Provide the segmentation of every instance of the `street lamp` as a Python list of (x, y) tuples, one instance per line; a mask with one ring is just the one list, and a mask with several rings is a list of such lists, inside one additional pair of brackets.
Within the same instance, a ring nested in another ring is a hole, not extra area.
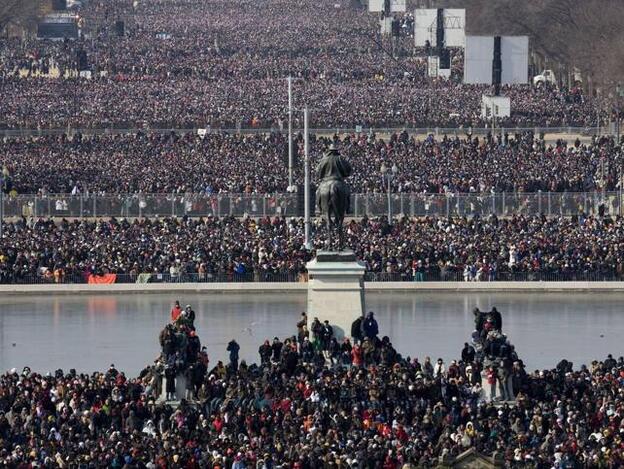
[(4, 182), (5, 184), (4, 174), (2, 174), (2, 170), (0, 168), (0, 238), (4, 237), (3, 236), (3, 231), (4, 211)]
[(293, 172), (293, 164), (294, 160), (293, 153), (293, 146), (292, 123), (292, 77), (289, 75), (287, 79), (288, 87), (288, 154), (288, 180), (289, 184), (288, 187), (290, 192), (294, 191), (293, 183), (294, 185)]
[(382, 178), (387, 181), (387, 213), (388, 223), (391, 224), (392, 217), (391, 196), (391, 181), (395, 178), (398, 173), (398, 168), (395, 163), (390, 170), (384, 163), (382, 163), (381, 170)]
[(294, 175), (294, 152), (298, 150), (293, 148), (293, 114), (296, 110), (293, 106), (293, 82), (297, 81), (297, 79), (289, 75), (287, 78), (288, 96), (288, 192), (295, 192)]

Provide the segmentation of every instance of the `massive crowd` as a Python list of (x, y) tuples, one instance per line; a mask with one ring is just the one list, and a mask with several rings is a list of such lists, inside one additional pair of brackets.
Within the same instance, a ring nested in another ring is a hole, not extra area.
[[(482, 93), (492, 91), (483, 86), (461, 85), (463, 55), (454, 50), (452, 79), (448, 81), (429, 80), (424, 52), (414, 49), (408, 20), (396, 45), (378, 33), (378, 19), (356, 1), (334, 0), (291, 2), (272, 0), (264, 3), (186, 0), (145, 2), (92, 0), (78, 10), (83, 26), (83, 39), (65, 42), (0, 40), (1, 89), (0, 124), (9, 128), (120, 127), (280, 128), (285, 126), (287, 98), (285, 77), (294, 76), (294, 105), (300, 109), (305, 103), (312, 108), (311, 123), (312, 127), (397, 126), (483, 126), (487, 123), (480, 116)], [(503, 93), (511, 98), (513, 113), (510, 118), (499, 121), (506, 126), (596, 126), (600, 109), (606, 109), (577, 89), (560, 90), (522, 85), (505, 88)], [(77, 51), (85, 50), (93, 78), (68, 79), (75, 67)], [(125, 21), (125, 37), (117, 37), (113, 26), (119, 18)], [(297, 112), (296, 124), (302, 126), (301, 114)], [(56, 70), (53, 78), (42, 74)]]
[[(257, 135), (209, 134), (204, 137), (193, 134), (139, 134), (132, 135), (102, 136), (57, 136), (9, 139), (0, 144), (0, 167), (4, 167), (8, 190), (20, 194), (71, 193), (75, 195), (133, 193), (199, 194), (232, 193), (262, 194), (286, 192), (288, 187), (287, 136), (278, 133)], [(385, 185), (380, 172), (381, 165), (397, 166), (398, 172), (392, 183), (392, 193), (440, 194), (448, 193), (553, 192), (578, 192), (598, 190), (618, 190), (621, 176), (621, 147), (611, 138), (595, 139), (590, 143), (560, 141), (548, 144), (531, 132), (492, 137), (459, 135), (439, 138), (410, 135), (404, 132), (384, 138), (369, 134), (352, 134), (342, 138), (312, 137), (311, 154), (312, 168), (334, 139), (354, 169), (348, 181), (354, 193), (385, 192)], [(303, 183), (302, 138), (299, 134), (295, 143), (295, 184)]]
[[(58, 370), (55, 375), (13, 370), (0, 375), (0, 462), (12, 467), (124, 467), (291, 468), (311, 469), (328, 467), (406, 469), (437, 466), (472, 448), (508, 467), (619, 467), (622, 463), (623, 402), (621, 392), (624, 358), (608, 358), (576, 369), (564, 359), (553, 369), (529, 372), (522, 361), (503, 341), (497, 353), (509, 360), (505, 401), (496, 401), (484, 391), (497, 379), (481, 371), (479, 327), (493, 338), (501, 329), (500, 315), (494, 310), (488, 314), (476, 312), (474, 344), (465, 343), (460, 359), (449, 362), (405, 356), (395, 349), (388, 337), (380, 337), (372, 312), (354, 323), (352, 340), (336, 341), (330, 325), (314, 320), (312, 336), (307, 330), (305, 314), (298, 324), (298, 334), (285, 339), (266, 340), (259, 348), (260, 364), (238, 363), (238, 343), (229, 342), (230, 363), (219, 362), (212, 368), (196, 334), (190, 304), (183, 312), (178, 303), (172, 311), (173, 324), (161, 333), (162, 355), (133, 379), (111, 366), (106, 372), (89, 374)], [(162, 364), (184, 352), (186, 362), (200, 365), (185, 380), (185, 396), (176, 407), (169, 404), (178, 394), (171, 386), (183, 373), (168, 374), (163, 381)], [(173, 347), (164, 333), (177, 336)]]
[[(280, 218), (264, 219), (208, 218), (201, 219), (118, 220), (82, 221), (23, 220), (5, 225), (0, 251), (0, 282), (30, 282), (44, 279), (60, 282), (83, 282), (88, 275), (118, 274), (118, 281), (136, 281), (143, 274), (152, 274), (153, 282), (160, 279), (174, 281), (257, 280), (283, 277), (295, 281), (305, 273), (305, 263), (315, 255), (315, 250), (307, 250), (303, 245), (303, 220)], [(346, 243), (365, 264), (370, 276), (420, 281), (430, 279), (480, 281), (520, 278), (525, 279), (550, 274), (569, 279), (592, 275), (603, 278), (621, 278), (624, 274), (624, 219), (582, 215), (570, 219), (514, 216), (508, 219), (486, 218), (447, 218), (399, 219), (391, 226), (383, 219), (363, 219), (346, 224)], [(314, 221), (312, 228), (315, 248), (322, 248), (325, 237), (322, 221)]]
[[(165, 194), (276, 193), (287, 190), (286, 92), (286, 76), (294, 76), (294, 107), (311, 106), (313, 128), (461, 126), (460, 136), (415, 138), (405, 132), (385, 138), (365, 133), (311, 140), (313, 164), (333, 141), (353, 165), (352, 192), (384, 193), (380, 165), (397, 166), (392, 192), (430, 194), (611, 190), (620, 188), (622, 153), (617, 141), (607, 138), (550, 145), (530, 133), (475, 138), (468, 129), (489, 124), (480, 117), (480, 98), (489, 88), (461, 84), (463, 53), (454, 50), (451, 80), (429, 80), (423, 51), (412, 48), (413, 17), (402, 16), (399, 39), (379, 36), (377, 19), (357, 0), (252, 1), (154, 0), (90, 0), (78, 7), (82, 37), (75, 41), (0, 40), (0, 128), (128, 127), (271, 128), (271, 133), (162, 134), (43, 136), (6, 139), (0, 143), (0, 169), (10, 205), (16, 194)], [(0, 376), (0, 464), (17, 468), (173, 467), (227, 469), (403, 468), (434, 467), (472, 447), (511, 468), (621, 467), (624, 463), (624, 358), (608, 359), (575, 369), (564, 359), (555, 369), (529, 372), (502, 331), (501, 314), (475, 312), (475, 331), (457, 361), (403, 356), (380, 332), (372, 312), (354, 322), (350, 339), (338, 340), (328, 322), (316, 317), (308, 331), (305, 313), (293, 337), (267, 339), (259, 348), (259, 365), (239, 361), (239, 344), (228, 342), (229, 363), (211, 364), (195, 329), (193, 308), (176, 303), (160, 336), (161, 356), (133, 379), (111, 366), (105, 373), (8, 371)], [(302, 219), (229, 217), (75, 220), (38, 219), (29, 215), (3, 224), (0, 240), (0, 283), (75, 282), (112, 274), (119, 281), (305, 280), (307, 263), (323, 245), (326, 230), (321, 220), (312, 221), (312, 249), (305, 247)], [(584, 213), (582, 204), (571, 218), (518, 215), (463, 218), (363, 219), (346, 222), (346, 243), (365, 264), (368, 279), (493, 281), (502, 279), (587, 278), (624, 279), (624, 218)], [(512, 103), (512, 115), (498, 123), (508, 127), (596, 125), (605, 104), (577, 89), (522, 85), (502, 88)], [(73, 78), (79, 50), (86, 51), (91, 78)], [(177, 407), (170, 404), (183, 381), (184, 397)], [(114, 33), (117, 20), (124, 20), (125, 36)], [(299, 134), (294, 146), (300, 160), (303, 140)], [(296, 165), (295, 182), (302, 181), (301, 164)], [(495, 394), (512, 403), (490, 399)]]
[[(213, 128), (232, 129), (245, 128), (284, 129), (287, 125), (287, 98), (285, 80), (280, 78), (260, 80), (204, 80), (197, 78), (162, 78), (104, 77), (91, 80), (51, 80), (43, 78), (9, 78), (2, 81), (3, 93), (0, 110), (5, 127), (30, 129), (107, 127), (124, 128)], [(443, 127), (485, 127), (491, 124), (481, 116), (481, 94), (488, 92), (488, 87), (442, 82), (424, 87), (406, 77), (389, 84), (387, 77), (349, 83), (336, 83), (325, 80), (299, 82), (295, 85), (296, 105), (299, 109), (305, 104), (312, 106), (310, 124), (313, 128), (332, 129), (352, 129), (356, 126), (383, 128), (388, 127), (424, 128)], [(599, 116), (591, 100), (578, 99), (566, 92), (519, 86), (503, 90), (504, 94), (511, 97), (513, 113), (510, 118), (499, 118), (498, 124), (507, 127), (596, 127)], [(302, 112), (295, 112), (295, 127), (303, 127)]]

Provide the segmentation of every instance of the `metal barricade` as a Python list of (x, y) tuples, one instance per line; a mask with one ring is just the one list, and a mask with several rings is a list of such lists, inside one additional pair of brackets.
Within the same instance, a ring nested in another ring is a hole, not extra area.
[[(61, 194), (4, 196), (3, 201), (3, 211), (6, 218), (29, 217), (81, 218), (122, 217), (126, 218), (231, 216), (268, 217), (282, 216), (291, 217), (301, 216), (297, 194), (203, 194), (199, 193), (165, 194), (141, 194), (81, 195)], [(619, 215), (622, 209), (620, 192), (550, 192), (516, 193), (450, 193), (444, 194), (390, 193), (390, 207), (393, 217), (403, 216), (414, 217), (432, 216), (443, 217), (486, 217), (493, 214), (503, 218), (514, 215), (533, 216), (541, 215), (570, 217), (576, 215)], [(388, 208), (388, 193), (352, 194), (350, 217), (372, 217), (387, 216)], [(316, 216), (315, 207), (311, 207), (311, 216)]]

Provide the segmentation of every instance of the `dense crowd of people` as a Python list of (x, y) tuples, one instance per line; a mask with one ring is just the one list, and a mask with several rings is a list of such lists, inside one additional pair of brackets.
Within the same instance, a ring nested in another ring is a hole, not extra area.
[[(337, 342), (334, 337), (324, 341), (332, 326), (316, 326), (312, 336), (306, 329), (307, 317), (297, 323), (297, 335), (284, 339), (267, 340), (259, 347), (260, 364), (238, 363), (238, 350), (229, 343), (230, 361), (210, 367), (207, 355), (189, 340), (196, 336), (190, 320), (177, 303), (172, 312), (172, 324), (165, 329), (179, 336), (173, 349), (162, 339), (163, 350), (156, 364), (146, 367), (137, 378), (129, 378), (112, 365), (106, 372), (90, 374), (59, 370), (53, 375), (14, 369), (0, 375), (0, 462), (12, 467), (93, 467), (280, 468), (314, 469), (327, 467), (408, 469), (448, 463), (470, 447), (510, 468), (618, 467), (624, 463), (622, 444), (624, 402), (621, 395), (624, 358), (608, 358), (576, 369), (564, 359), (553, 369), (530, 372), (514, 352), (508, 354), (513, 360), (508, 378), (511, 385), (503, 402), (483, 392), (490, 380), (489, 374), (479, 372), (478, 339), (461, 350), (461, 358), (448, 363), (403, 355), (393, 347), (389, 337), (381, 337), (372, 312), (353, 323), (356, 336)], [(202, 364), (195, 381), (185, 380), (188, 393), (182, 398), (173, 394), (162, 397), (162, 386), (181, 378), (164, 378), (158, 363), (173, 352), (177, 356), (183, 351), (188, 361)], [(483, 316), (477, 314), (475, 324), (491, 335), (497, 328), (495, 310)]]
[[(13, 283), (47, 280), (51, 282), (84, 282), (89, 275), (117, 274), (117, 282), (143, 279), (157, 281), (246, 281), (281, 278), (293, 281), (304, 279), (306, 261), (311, 260), (326, 238), (323, 222), (318, 220), (312, 224), (313, 250), (304, 247), (304, 225), (301, 219), (272, 218), (251, 219), (207, 217), (202, 219), (112, 220), (86, 221), (22, 220), (5, 224), (0, 249), (0, 282)], [(398, 219), (390, 226), (385, 219), (351, 220), (345, 227), (345, 242), (365, 264), (369, 276), (379, 279), (488, 281), (506, 279), (540, 279), (540, 275), (552, 275), (564, 280), (592, 276), (609, 279), (622, 278), (624, 274), (624, 219), (585, 215), (571, 218), (557, 218), (514, 216), (506, 220), (495, 217)]]
[(171, 312), (171, 322), (159, 333), (159, 341), (161, 348), (161, 353), (154, 366), (152, 376), (159, 379), (154, 379), (153, 395), (160, 399), (164, 391), (164, 400), (176, 400), (178, 391), (176, 377), (185, 376), (184, 391), (185, 397), (192, 397), (199, 387), (207, 370), (208, 360), (206, 348), (202, 347), (194, 325), (195, 317), (195, 312), (189, 304), (183, 310), (177, 300)]
[[(492, 125), (481, 116), (481, 95), (492, 91), (486, 86), (462, 85), (463, 51), (453, 49), (451, 79), (429, 79), (425, 51), (413, 47), (414, 16), (400, 15), (398, 39), (380, 36), (378, 19), (359, 0), (245, 1), (161, 0), (88, 0), (75, 7), (81, 37), (63, 41), (0, 38), (0, 129), (132, 128), (145, 130), (123, 135), (45, 135), (6, 138), (0, 142), (0, 181), (10, 207), (18, 194), (133, 195), (140, 202), (148, 194), (166, 194), (192, 208), (192, 197), (222, 194), (276, 194), (288, 191), (286, 76), (293, 76), (294, 108), (310, 105), (312, 128), (365, 128), (364, 133), (310, 139), (312, 165), (334, 143), (354, 169), (348, 182), (353, 193), (382, 193), (387, 190), (379, 168), (397, 166), (390, 190), (396, 194), (421, 194), (424, 207), (433, 194), (473, 193), (614, 191), (621, 188), (623, 150), (613, 138), (548, 144), (530, 131), (477, 137), (469, 129)], [(503, 332), (501, 313), (475, 311), (475, 330), (456, 361), (404, 356), (380, 330), (372, 311), (353, 321), (350, 337), (338, 337), (327, 319), (302, 314), (293, 337), (266, 339), (258, 348), (258, 365), (239, 360), (240, 346), (234, 338), (227, 343), (228, 360), (212, 366), (195, 327), (195, 310), (176, 302), (159, 337), (160, 356), (133, 379), (111, 366), (105, 373), (58, 372), (44, 375), (25, 368), (0, 374), (0, 464), (20, 468), (111, 468), (315, 469), (319, 468), (400, 469), (438, 466), (472, 448), (509, 468), (624, 467), (624, 356), (576, 368), (564, 359), (553, 370), (529, 371)], [(312, 247), (304, 245), (304, 220), (284, 217), (247, 217), (215, 217), (213, 205), (200, 217), (79, 220), (37, 218), (32, 210), (21, 218), (4, 222), (0, 239), (0, 283), (78, 283), (101, 277), (123, 282), (306, 280), (306, 265), (324, 245), (327, 230), (322, 219), (312, 220)], [(624, 279), (624, 219), (605, 213), (604, 200), (598, 213), (589, 215), (579, 201), (572, 218), (522, 215), (511, 210), (510, 216), (437, 217), (349, 220), (345, 225), (345, 243), (365, 265), (367, 280), (449, 280), (482, 281), (529, 279)], [(584, 95), (582, 89), (526, 85), (503, 86), (502, 93), (511, 99), (512, 116), (497, 121), (499, 127), (596, 126), (610, 109), (602, 99)], [(368, 127), (455, 127), (458, 136), (375, 135)], [(295, 184), (302, 183), (303, 137), (297, 134)], [(149, 128), (202, 128), (208, 133), (150, 133)], [(77, 77), (78, 57), (85, 52), (90, 76)], [(272, 129), (264, 133), (220, 132), (240, 128)], [(295, 127), (302, 127), (301, 112), (295, 112)], [(124, 34), (115, 30), (123, 19)]]
[[(33, 129), (106, 127), (125, 128), (200, 128), (233, 129), (244, 128), (283, 129), (287, 127), (287, 104), (286, 81), (282, 78), (259, 80), (208, 80), (174, 77), (145, 79), (117, 77), (64, 80), (37, 78), (9, 78), (0, 83), (4, 92), (0, 107), (4, 127)], [(406, 77), (391, 83), (387, 77), (349, 83), (335, 83), (325, 80), (296, 82), (295, 91), (297, 107), (307, 104), (313, 107), (309, 124), (314, 128), (329, 129), (351, 129), (359, 125), (365, 128), (405, 127), (409, 128), (446, 127), (490, 127), (489, 120), (481, 117), (481, 95), (492, 91), (486, 86), (441, 82), (424, 87)], [(594, 127), (598, 125), (598, 113), (592, 100), (577, 98), (571, 93), (544, 88), (535, 89), (527, 85), (517, 85), (502, 92), (511, 98), (513, 112), (510, 118), (498, 118), (498, 124), (507, 127)], [(296, 113), (295, 126), (300, 129), (304, 124), (300, 113)]]
[[(429, 80), (424, 52), (414, 48), (409, 18), (401, 20), (401, 36), (394, 46), (391, 39), (379, 34), (378, 16), (370, 14), (357, 1), (329, 0), (290, 3), (278, 0), (263, 2), (209, 2), (181, 0), (144, 2), (92, 0), (79, 9), (83, 38), (67, 42), (0, 40), (1, 83), (0, 125), (11, 128), (118, 127), (134, 128), (144, 126), (170, 128), (194, 127), (231, 128), (243, 127), (284, 128), (287, 114), (286, 76), (295, 76), (294, 105), (299, 108), (306, 104), (312, 107), (311, 126), (322, 128), (352, 128), (357, 125), (380, 127), (396, 126), (423, 127), (485, 126), (487, 122), (481, 116), (481, 96), (489, 87), (461, 84), (463, 54), (454, 49), (452, 80)], [(499, 121), (506, 126), (596, 126), (602, 108), (594, 98), (584, 96), (579, 89), (559, 90), (547, 86), (537, 89), (526, 84), (505, 88), (503, 93), (511, 98), (512, 116)], [(73, 79), (77, 53), (84, 49), (93, 77)], [(113, 24), (123, 18), (126, 32), (122, 38), (116, 35)], [(297, 112), (297, 125), (301, 127), (302, 119)]]
[(473, 373), (479, 373), (484, 372), (488, 382), (483, 384), (488, 398), (506, 401), (513, 401), (517, 392), (522, 386), (518, 375), (514, 384), (514, 372), (520, 371), (521, 363), (515, 348), (502, 330), (502, 315), (495, 307), (489, 312), (482, 312), (476, 307), (473, 312), (475, 316), (475, 329), (472, 335), (472, 344), (466, 343), (462, 352), (462, 361), (467, 363)]
[[(249, 135), (215, 133), (202, 136), (194, 134), (159, 134), (140, 133), (133, 135), (95, 136), (57, 136), (9, 139), (0, 144), (0, 167), (4, 167), (6, 189), (16, 194), (70, 193), (74, 195), (135, 193), (196, 194), (241, 193), (251, 194), (284, 193), (288, 190), (288, 137), (280, 133)], [(348, 181), (353, 193), (380, 193), (387, 190), (380, 171), (382, 164), (399, 168), (391, 187), (393, 193), (447, 194), (454, 193), (549, 192), (578, 192), (600, 190), (614, 191), (620, 187), (622, 150), (614, 138), (594, 138), (592, 142), (547, 142), (531, 132), (490, 136), (459, 135), (455, 136), (416, 136), (403, 132), (385, 137), (372, 134), (352, 134), (342, 137), (312, 137), (311, 154), (312, 168), (331, 144), (335, 143), (352, 166), (353, 172)], [(295, 151), (294, 184), (303, 183), (302, 159), (303, 143), (299, 134), (293, 146)]]

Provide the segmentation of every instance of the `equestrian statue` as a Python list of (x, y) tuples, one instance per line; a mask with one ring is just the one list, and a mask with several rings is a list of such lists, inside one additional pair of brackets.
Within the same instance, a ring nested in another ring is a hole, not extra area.
[(338, 251), (342, 251), (344, 247), (344, 242), (343, 223), (345, 215), (350, 209), (350, 190), (344, 179), (350, 176), (352, 172), (352, 168), (349, 162), (341, 156), (336, 146), (332, 144), (317, 166), (316, 171), (319, 184), (316, 194), (316, 202), (322, 215), (325, 217), (328, 233), (328, 241), (327, 239), (328, 250), (332, 250), (332, 231), (337, 232), (338, 242)]

